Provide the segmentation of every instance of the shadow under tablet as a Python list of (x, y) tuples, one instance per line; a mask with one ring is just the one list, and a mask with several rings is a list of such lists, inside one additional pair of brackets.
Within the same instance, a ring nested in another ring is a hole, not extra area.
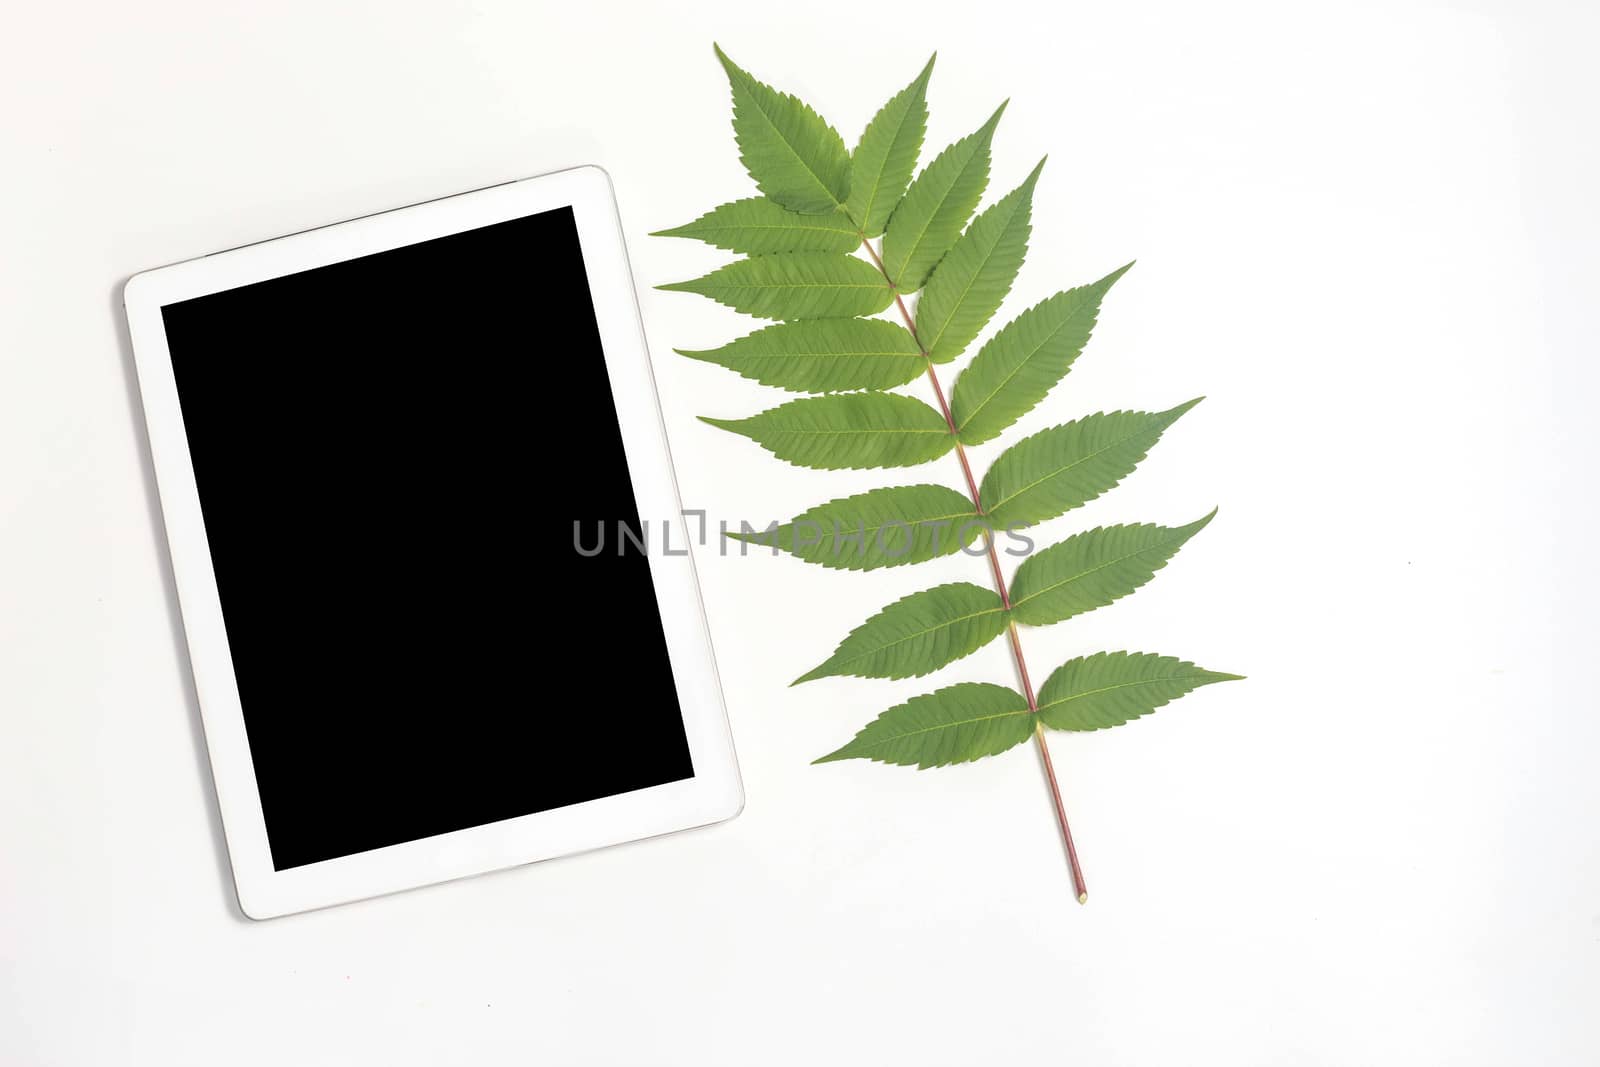
[(574, 521), (590, 531), (638, 521), (572, 210), (562, 208), (169, 305), (163, 315), (274, 865), (280, 870), (688, 778), (693, 772), (647, 560), (636, 550), (581, 557), (574, 546)]

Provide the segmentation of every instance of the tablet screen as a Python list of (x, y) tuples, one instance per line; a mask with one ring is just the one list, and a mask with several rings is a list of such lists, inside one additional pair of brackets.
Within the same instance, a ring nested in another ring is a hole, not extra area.
[[(572, 210), (562, 208), (168, 305), (163, 317), (274, 864), (280, 870), (684, 779), (693, 773), (647, 559), (620, 530), (641, 534)], [(589, 556), (603, 529), (607, 550)]]

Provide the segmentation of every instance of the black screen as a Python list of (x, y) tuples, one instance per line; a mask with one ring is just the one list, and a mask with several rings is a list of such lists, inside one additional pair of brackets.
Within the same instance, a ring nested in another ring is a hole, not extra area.
[(575, 549), (575, 521), (590, 549), (600, 528), (639, 527), (572, 210), (559, 209), (169, 305), (164, 319), (274, 864), (279, 870), (687, 778), (693, 773), (646, 558), (639, 550), (583, 555)]

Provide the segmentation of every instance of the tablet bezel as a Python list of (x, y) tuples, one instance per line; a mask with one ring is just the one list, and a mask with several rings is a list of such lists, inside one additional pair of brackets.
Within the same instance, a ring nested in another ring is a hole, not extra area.
[(635, 498), (656, 535), (665, 516), (683, 533), (682, 512), (610, 178), (598, 167), (588, 166), (481, 189), (237, 248), (135, 275), (126, 282), (123, 295), (177, 591), (239, 905), (247, 917), (263, 919), (426, 885), (721, 821), (739, 813), (743, 796), (691, 553), (664, 555), (660, 536), (651, 537), (649, 563), (694, 768), (689, 779), (280, 871), (273, 865), (162, 317), (164, 305), (561, 207), (573, 209)]

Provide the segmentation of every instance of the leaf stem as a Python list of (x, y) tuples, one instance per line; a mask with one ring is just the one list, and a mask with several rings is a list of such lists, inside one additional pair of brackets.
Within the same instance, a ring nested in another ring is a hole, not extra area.
[[(1086, 904), (1088, 896), (1081, 868), (1070, 829), (1042, 722), (1037, 722), (1035, 726), (1035, 739), (1052, 796), (1079, 904)], [(1019, 667), (1023, 664), (1019, 655)]]
[[(927, 362), (926, 373), (950, 432), (956, 439), (954, 450), (960, 462), (970, 497), (978, 515), (984, 515), (979, 489), (931, 357), (918, 338), (914, 318), (908, 309), (901, 293), (888, 273), (880, 254), (863, 234), (862, 245), (891, 289), (897, 307), (906, 327)], [(1077, 898), (1080, 904), (1087, 903), (1087, 889), (1071, 831), (1042, 722), (1035, 722), (1034, 738), (1052, 797)], [(1015, 621), (1008, 623), (1009, 643), (1030, 712), (1037, 714), (1038, 708)], [(984, 539), (996, 589), (1006, 610), (1011, 610), (1009, 589), (1000, 564), (993, 531), (985, 528)]]

